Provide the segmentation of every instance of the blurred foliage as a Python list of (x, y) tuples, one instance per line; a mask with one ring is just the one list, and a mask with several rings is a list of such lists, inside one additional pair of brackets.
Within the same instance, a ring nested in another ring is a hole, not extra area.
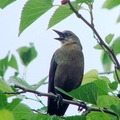
[[(37, 52), (35, 48), (34, 44), (30, 44), (30, 46), (23, 46), (17, 49), (17, 52), (20, 58), (21, 62), (19, 65), (16, 56), (15, 56), (9, 52), (8, 53), (4, 58), (0, 59), (0, 74), (1, 78), (0, 79), (0, 119), (8, 120), (41, 120), (39, 119), (46, 120), (97, 120), (99, 117), (99, 120), (116, 120), (120, 119), (120, 100), (117, 96), (120, 92), (118, 88), (119, 83), (118, 82), (118, 78), (120, 76), (120, 72), (119, 70), (113, 71), (113, 76), (112, 80), (107, 77), (106, 74), (101, 74), (100, 75), (98, 71), (94, 69), (87, 72), (84, 76), (83, 81), (81, 86), (69, 93), (65, 93), (73, 97), (74, 99), (79, 100), (85, 101), (87, 105), (92, 106), (93, 106), (100, 109), (101, 111), (97, 112), (93, 111), (86, 115), (86, 116), (82, 114), (80, 115), (70, 116), (66, 116), (62, 118), (55, 116), (51, 116), (46, 114), (38, 113), (33, 112), (29, 106), (29, 105), (21, 103), (21, 101), (27, 98), (27, 95), (20, 95), (18, 99), (15, 94), (9, 95), (3, 93), (6, 92), (14, 92), (19, 91), (12, 85), (16, 84), (29, 89), (36, 90), (44, 84), (47, 78), (47, 77), (44, 78), (37, 83), (38, 84), (31, 85), (21, 77), (19, 77), (19, 66), (23, 64), (26, 68), (37, 56)], [(54, 7), (53, 0), (28, 0), (24, 6), (21, 14), (21, 18), (19, 30), (19, 35), (28, 27), (40, 17), (50, 10), (50, 9)], [(50, 19), (48, 24), (48, 28), (52, 27), (60, 22), (65, 19), (73, 13), (70, 9), (69, 4), (64, 4), (66, 5), (59, 5), (57, 9), (54, 12)], [(119, 55), (120, 53), (120, 37), (116, 38), (114, 38), (114, 34), (108, 34), (110, 35), (106, 35), (105, 40), (104, 40), (109, 47), (113, 50), (115, 55)], [(98, 44), (95, 47), (93, 47), (102, 51), (102, 55), (101, 59), (104, 70), (109, 73), (109, 71), (111, 71), (112, 62), (110, 58), (109, 57), (109, 51), (105, 52), (102, 47)], [(81, 10), (82, 3), (87, 5), (89, 9), (91, 9), (89, 6), (92, 4), (94, 4), (94, 0), (77, 0), (74, 2), (70, 2), (77, 11)], [(104, 4), (103, 3), (103, 8), (106, 9), (110, 10), (116, 7), (119, 7), (120, 3), (120, 0), (106, 0)], [(9, 67), (13, 68), (16, 71), (14, 76), (10, 76), (9, 80), (7, 82), (4, 77)], [(13, 2), (15, 2), (15, 0), (0, 0), (0, 8), (3, 9), (9, 5)], [(101, 110), (103, 109), (101, 108), (105, 108), (110, 110), (117, 114), (118, 118), (116, 116), (108, 114)], [(43, 111), (46, 112), (46, 108), (38, 98), (37, 97), (35, 101), (39, 101), (43, 106), (39, 111), (45, 110)], [(12, 98), (12, 102), (9, 103), (8, 100), (11, 96), (15, 96)], [(120, 22), (120, 14), (117, 20), (117, 22)], [(117, 71), (117, 75), (116, 76), (116, 71)]]
[(0, 8), (3, 9), (9, 5), (10, 4), (16, 1), (17, 0), (0, 0)]
[(31, 61), (37, 57), (37, 52), (34, 47), (33, 43), (30, 43), (30, 47), (27, 47), (25, 46), (17, 49), (17, 51), (19, 55), (23, 65), (26, 66), (28, 66)]

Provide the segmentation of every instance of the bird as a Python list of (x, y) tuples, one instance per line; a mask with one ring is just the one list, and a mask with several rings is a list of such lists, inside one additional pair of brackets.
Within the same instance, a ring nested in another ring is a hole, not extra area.
[[(64, 94), (56, 89), (54, 88), (56, 87), (60, 88), (63, 90), (67, 92), (69, 92), (75, 89), (81, 85), (83, 77), (84, 71), (84, 56), (82, 50), (82, 46), (79, 39), (72, 31), (68, 30), (66, 30), (62, 32), (57, 30), (52, 30), (55, 32), (59, 35), (59, 37), (53, 39), (60, 41), (61, 45), (61, 47), (56, 50), (53, 55), (51, 60), (49, 73), (48, 88), (48, 93), (52, 93), (56, 95), (61, 95), (61, 96), (63, 99), (72, 100), (73, 98), (69, 96)], [(64, 116), (65, 113), (69, 105), (69, 104), (62, 103), (58, 106), (57, 102), (55, 99), (48, 97), (47, 107), (48, 105), (47, 113), (50, 115)]]

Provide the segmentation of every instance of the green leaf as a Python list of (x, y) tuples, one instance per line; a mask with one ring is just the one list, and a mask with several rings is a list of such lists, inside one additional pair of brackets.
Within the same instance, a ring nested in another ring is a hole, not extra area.
[(84, 3), (88, 4), (89, 3), (93, 3), (95, 1), (93, 0), (76, 0), (77, 3)]
[[(62, 6), (58, 7), (58, 9), (56, 9), (56, 10), (52, 16), (49, 22), (48, 29), (52, 27), (66, 18), (72, 14), (74, 13), (70, 10), (70, 8), (68, 4), (64, 5), (60, 5)], [(72, 2), (70, 3), (74, 6), (73, 7), (77, 9), (78, 5), (74, 2)]]
[(4, 95), (3, 91), (0, 90), (0, 109), (6, 108), (5, 107), (7, 103), (7, 98), (5, 94)]
[(105, 39), (106, 43), (109, 44), (112, 40), (114, 36), (114, 34), (110, 34), (106, 36)]
[(110, 79), (108, 77), (104, 76), (99, 76), (99, 79), (104, 81), (108, 84), (111, 83)]
[(34, 45), (33, 47), (33, 44), (30, 44), (30, 47), (25, 47), (27, 46), (21, 47), (18, 49), (17, 48), (17, 52), (18, 52), (23, 65), (28, 66), (31, 61), (35, 58), (36, 58), (37, 54), (37, 50), (36, 52)]
[(53, 0), (30, 0), (28, 1), (27, 1), (22, 11), (21, 21), (20, 24), (19, 31), (19, 35), (30, 25), (35, 21), (41, 16), (49, 10), (53, 5), (52, 6)]
[(9, 5), (10, 4), (16, 1), (17, 0), (0, 0), (0, 8), (2, 9)]
[(117, 19), (117, 23), (120, 22), (120, 14)]
[(116, 116), (113, 116), (109, 114), (103, 112), (99, 112), (93, 111), (94, 112), (90, 112), (86, 117), (86, 120), (118, 120)]
[(94, 48), (99, 50), (103, 50), (103, 48), (98, 44), (94, 46)]
[(26, 120), (30, 120), (26, 118), (30, 118), (31, 116), (31, 114), (33, 114), (32, 110), (26, 105), (21, 103), (19, 104), (12, 110), (15, 116), (15, 119), (18, 120), (23, 120), (21, 119)]
[(108, 95), (109, 89), (108, 91), (108, 86), (105, 81), (101, 80), (97, 80), (93, 82), (97, 85), (98, 91), (98, 95)]
[(111, 108), (120, 118), (120, 104), (119, 106), (115, 106), (114, 103), (112, 106), (111, 104)]
[(46, 114), (45, 115), (43, 114), (34, 113), (30, 108), (30, 107), (26, 105), (21, 103), (22, 104), (18, 104), (12, 111), (13, 112), (15, 116), (15, 120), (62, 120), (62, 119), (56, 116), (50, 116)]
[(117, 96), (112, 96), (108, 95), (110, 96), (106, 95), (100, 95), (102, 96), (98, 96), (97, 103), (98, 106), (101, 107), (109, 109), (111, 109), (111, 105), (113, 105), (113, 104), (117, 106), (119, 106), (120, 105), (120, 101), (119, 98), (115, 97)]
[(98, 79), (98, 76), (99, 74), (97, 70), (94, 69), (89, 71), (84, 75), (82, 83), (82, 85), (87, 83), (92, 82)]
[(8, 64), (9, 66), (17, 70), (18, 70), (18, 66), (17, 61), (14, 55), (12, 55), (10, 60)]
[(47, 75), (46, 77), (39, 81), (36, 85), (32, 86), (33, 91), (34, 90), (37, 90), (40, 86), (44, 84), (44, 83), (48, 77)]
[[(103, 67), (106, 72), (111, 70), (111, 66), (112, 64), (111, 60), (107, 54), (103, 51), (101, 59), (103, 66)], [(120, 54), (120, 37), (116, 38), (118, 39), (115, 39), (110, 47), (112, 50), (113, 48), (113, 50), (115, 54), (115, 55)], [(109, 53), (108, 52), (108, 54), (109, 54)]]
[(115, 39), (111, 46), (112, 46), (112, 48), (114, 51), (115, 55), (120, 54), (120, 37), (116, 38), (118, 39)]
[(63, 93), (71, 97), (73, 97), (68, 93), (70, 92), (67, 92), (60, 88), (56, 86), (55, 85), (55, 89), (56, 89), (62, 93)]
[(7, 102), (7, 98), (5, 94), (0, 90), (0, 109), (7, 108), (5, 109), (11, 110), (17, 105), (21, 102), (21, 99), (17, 98), (12, 100), (12, 102), (10, 103)]
[(48, 107), (46, 106), (44, 106), (36, 110), (39, 112), (42, 113), (46, 113)]
[(47, 116), (42, 119), (44, 120), (64, 120), (64, 118), (56, 116), (52, 115), (54, 116), (49, 116), (49, 119)]
[(10, 110), (14, 109), (22, 100), (18, 98), (14, 98), (16, 99), (13, 99), (11, 103), (6, 103), (8, 104), (4, 107)]
[(104, 70), (107, 72), (111, 70), (111, 66), (112, 64), (111, 60), (105, 52), (103, 50), (102, 54), (101, 59)]
[(119, 5), (120, 5), (120, 0), (106, 0), (102, 7), (104, 8), (111, 9)]
[(21, 86), (25, 88), (32, 89), (30, 85), (24, 80), (18, 77), (13, 76), (9, 78), (9, 82), (12, 83), (13, 83), (17, 85)]
[(86, 120), (86, 117), (83, 115), (79, 116), (78, 115), (74, 116), (70, 116), (65, 118), (65, 120)]
[(0, 120), (15, 120), (14, 116), (12, 112), (4, 108), (0, 110)]
[(4, 92), (13, 92), (13, 91), (10, 86), (6, 83), (6, 81), (0, 78), (0, 90), (2, 90)]
[(116, 90), (118, 86), (118, 82), (116, 81), (111, 82), (113, 83), (109, 83), (109, 87), (113, 90)]
[[(115, 81), (118, 81), (118, 79), (120, 79), (120, 70), (116, 70), (116, 72), (114, 72), (113, 76)], [(117, 73), (116, 73), (117, 72)], [(117, 74), (117, 75), (116, 75)], [(117, 77), (118, 76), (118, 77)]]
[(6, 71), (8, 68), (8, 64), (9, 52), (8, 52), (7, 56), (4, 58), (0, 60), (0, 76), (4, 77), (4, 75)]
[(88, 83), (79, 87), (76, 89), (70, 92), (68, 92), (72, 97), (77, 99), (82, 100), (86, 102), (91, 103), (96, 105), (97, 103), (98, 88), (97, 88), (96, 84), (91, 82), (92, 83)]

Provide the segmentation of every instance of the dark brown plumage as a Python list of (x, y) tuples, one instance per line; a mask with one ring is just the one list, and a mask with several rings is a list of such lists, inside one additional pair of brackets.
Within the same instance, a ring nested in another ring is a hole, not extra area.
[[(61, 37), (57, 38), (54, 38), (60, 41), (62, 45), (59, 49), (57, 49), (52, 58), (51, 63), (49, 74), (49, 81), (48, 92), (51, 92), (55, 94), (60, 94), (64, 99), (68, 99), (71, 100), (72, 98), (56, 90), (55, 87), (56, 86), (66, 91), (67, 92), (69, 92), (77, 88), (81, 84), (83, 76), (84, 68), (84, 57), (82, 51), (82, 47), (78, 37), (72, 32), (67, 30), (62, 32), (60, 32), (56, 30), (53, 30)], [(63, 116), (68, 106), (68, 104), (63, 104), (59, 106), (59, 108), (58, 109), (57, 103), (54, 99), (50, 98), (48, 98), (48, 112), (50, 115), (54, 115), (54, 114), (59, 116)]]

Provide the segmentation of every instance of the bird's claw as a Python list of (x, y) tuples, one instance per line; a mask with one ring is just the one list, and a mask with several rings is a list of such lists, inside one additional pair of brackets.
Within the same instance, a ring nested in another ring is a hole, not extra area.
[(57, 96), (55, 100), (56, 102), (57, 100), (57, 110), (63, 103), (63, 97), (59, 94), (57, 94)]
[(78, 108), (78, 112), (79, 110), (81, 112), (84, 108), (86, 110), (87, 109), (86, 106), (85, 102), (80, 102), (80, 104)]

